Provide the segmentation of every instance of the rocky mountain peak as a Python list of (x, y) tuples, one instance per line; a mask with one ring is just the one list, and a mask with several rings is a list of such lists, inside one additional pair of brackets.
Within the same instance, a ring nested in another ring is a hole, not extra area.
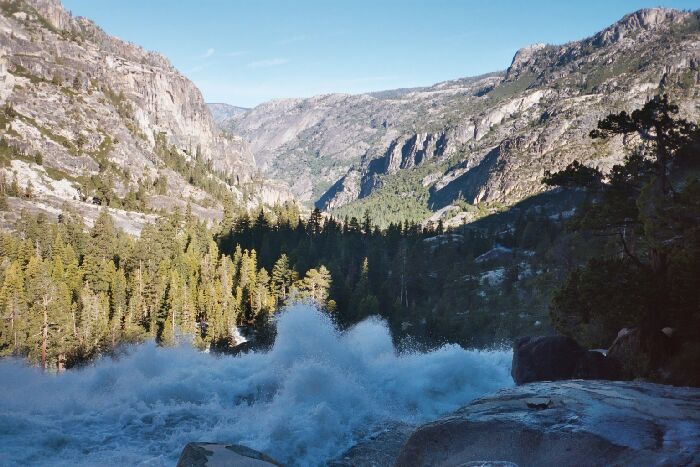
[(593, 36), (590, 41), (597, 46), (603, 46), (618, 42), (626, 38), (635, 39), (638, 34), (645, 32), (652, 32), (662, 29), (668, 28), (672, 25), (681, 23), (689, 19), (693, 14), (674, 9), (664, 8), (650, 8), (646, 9), (642, 9), (627, 15), (614, 24)]
[(639, 10), (622, 18), (614, 27), (624, 27), (629, 30), (640, 29), (653, 29), (660, 26), (668, 26), (668, 25), (681, 22), (688, 18), (691, 14), (680, 10), (667, 8), (648, 8)]
[[(560, 45), (535, 44), (518, 50), (515, 55), (511, 64), (506, 73), (505, 81), (514, 81), (525, 75), (530, 74), (530, 78), (542, 78), (542, 71), (565, 65), (586, 56), (595, 57), (596, 52), (604, 51), (610, 54), (618, 54), (627, 53), (626, 49), (636, 46), (647, 41), (654, 41), (659, 35), (670, 31), (673, 26), (680, 26), (693, 20), (695, 14), (667, 8), (650, 8), (639, 10), (625, 16), (615, 23), (590, 37)], [(605, 57), (605, 61), (610, 61), (612, 57)]]
[(513, 58), (510, 66), (507, 72), (507, 76), (517, 73), (520, 70), (540, 51), (546, 48), (546, 44), (542, 43), (537, 43), (520, 49), (517, 51)]
[(419, 220), (432, 216), (452, 215), (460, 221), (465, 203), (473, 206), (494, 203), (511, 204), (544, 190), (540, 182), (543, 170), (559, 170), (575, 158), (606, 171), (624, 156), (619, 142), (594, 146), (587, 135), (599, 119), (614, 110), (639, 108), (654, 93), (669, 93), (693, 119), (698, 115), (699, 76), (692, 64), (699, 62), (700, 24), (697, 13), (657, 8), (636, 11), (589, 38), (558, 45), (535, 44), (518, 50), (505, 74), (497, 73), (469, 79), (455, 80), (405, 92), (378, 93), (386, 98), (368, 99), (364, 96), (319, 96), (295, 102), (286, 106), (262, 104), (228, 126), (252, 142), (256, 159), (265, 161), (261, 168), (293, 183), (300, 198), (339, 215), (360, 215), (369, 207), (386, 212), (383, 205), (392, 204), (394, 211), (384, 216), (386, 220)]

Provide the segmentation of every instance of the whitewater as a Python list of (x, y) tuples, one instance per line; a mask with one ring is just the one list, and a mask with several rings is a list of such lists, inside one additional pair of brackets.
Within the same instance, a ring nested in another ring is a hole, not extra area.
[(429, 352), (395, 351), (386, 322), (371, 318), (341, 333), (326, 315), (307, 305), (295, 305), (279, 315), (276, 340), (270, 351), (218, 357), (188, 347), (160, 348), (151, 343), (139, 345), (117, 359), (103, 357), (87, 368), (48, 375), (15, 359), (0, 360), (0, 465), (174, 465), (184, 445), (192, 441), (239, 443), (264, 452), (288, 465), (320, 465), (345, 451), (372, 428), (388, 422), (421, 423), (455, 410), (479, 396), (513, 384), (509, 374), (511, 352), (468, 350), (450, 344)]

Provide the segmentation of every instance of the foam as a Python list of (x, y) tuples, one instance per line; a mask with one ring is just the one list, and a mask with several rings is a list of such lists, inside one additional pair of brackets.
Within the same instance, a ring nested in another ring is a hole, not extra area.
[(388, 421), (419, 423), (449, 412), (484, 394), (512, 384), (509, 373), (511, 352), (466, 350), (451, 344), (427, 353), (395, 351), (386, 323), (371, 318), (340, 334), (327, 316), (307, 305), (296, 305), (279, 315), (277, 340), (270, 352), (218, 357), (186, 347), (160, 348), (151, 343), (136, 346), (119, 359), (103, 358), (90, 367), (57, 375), (44, 374), (13, 359), (0, 360), (0, 465), (173, 465), (185, 443), (192, 441), (240, 442), (291, 465), (318, 465), (342, 452), (373, 427)]

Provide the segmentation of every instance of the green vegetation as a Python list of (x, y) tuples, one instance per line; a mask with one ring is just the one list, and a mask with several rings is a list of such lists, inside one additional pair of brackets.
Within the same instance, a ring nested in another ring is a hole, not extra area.
[(224, 204), (231, 203), (231, 193), (228, 187), (232, 181), (227, 179), (226, 175), (214, 171), (211, 160), (205, 160), (198, 150), (194, 156), (179, 150), (173, 145), (168, 145), (165, 133), (159, 133), (155, 135), (155, 153), (164, 164), (168, 168), (181, 175), (188, 183), (201, 189)]
[(497, 102), (517, 96), (526, 90), (537, 81), (537, 76), (530, 72), (523, 72), (516, 80), (504, 82), (494, 87), (487, 95), (490, 100)]
[(33, 126), (44, 136), (67, 149), (70, 154), (74, 155), (78, 155), (79, 151), (73, 143), (69, 139), (62, 135), (55, 133), (49, 129), (40, 125), (37, 121), (30, 117), (17, 113), (16, 114), (17, 118)]
[[(288, 203), (250, 216), (227, 210), (220, 228), (212, 232), (188, 213), (175, 212), (146, 227), (139, 238), (132, 238), (116, 230), (107, 211), (102, 211), (94, 226), (86, 232), (79, 216), (66, 209), (57, 224), (49, 224), (44, 217), (22, 213), (14, 234), (0, 234), (0, 311), (5, 318), (0, 325), (0, 348), (4, 354), (22, 355), (49, 368), (70, 367), (112, 350), (121, 343), (151, 338), (166, 346), (186, 335), (193, 337), (195, 345), (224, 351), (234, 346), (233, 325), (253, 327), (263, 342), (272, 336), (270, 322), (278, 308), (294, 300), (315, 300), (343, 326), (349, 326), (375, 313), (387, 318), (396, 336), (411, 335), (430, 345), (451, 341), (478, 347), (546, 327), (547, 302), (560, 271), (549, 254), (561, 233), (557, 223), (545, 215), (520, 213), (512, 232), (496, 234), (490, 225), (439, 236), (440, 230), (421, 229), (417, 224), (392, 224), (381, 232), (368, 216), (343, 222), (325, 218), (316, 210), (308, 220), (301, 220), (297, 206)], [(510, 249), (508, 254), (478, 261), (474, 259), (495, 247)]]
[(32, 73), (21, 65), (19, 64), (14, 64), (13, 68), (9, 72), (16, 76), (25, 78), (29, 79), (32, 84), (46, 83), (50, 83), (50, 81), (43, 78), (43, 77), (36, 75)]
[(164, 345), (172, 345), (181, 334), (193, 335), (196, 346), (224, 349), (236, 344), (233, 338), (234, 325), (254, 326), (264, 334), (272, 313), (288, 300), (310, 298), (322, 306), (334, 304), (327, 300), (331, 279), (323, 264), (300, 275), (282, 255), (269, 270), (259, 267), (256, 251), (237, 247), (228, 255), (221, 255), (210, 230), (189, 214), (182, 216), (177, 212), (146, 227), (138, 240), (117, 231), (108, 212), (103, 210), (88, 233), (77, 214), (65, 210), (58, 224), (49, 224), (43, 216), (32, 216), (23, 212), (17, 226), (19, 236), (0, 234), (0, 307), (3, 319), (0, 323), (0, 352), (5, 355), (22, 355), (46, 368), (61, 369), (79, 364), (96, 355), (110, 351), (120, 343), (136, 341), (149, 337)]
[[(573, 229), (591, 232), (616, 238), (619, 247), (612, 251), (601, 251), (584, 266), (576, 268), (555, 296), (551, 306), (552, 321), (558, 330), (594, 347), (610, 344), (622, 327), (639, 328), (647, 362), (659, 361), (660, 357), (652, 344), (665, 327), (673, 329), (678, 349), (673, 358), (683, 362), (683, 374), (676, 373), (672, 382), (700, 385), (700, 354), (696, 351), (700, 340), (700, 313), (698, 307), (700, 284), (700, 181), (696, 176), (681, 183), (673, 183), (672, 169), (684, 163), (697, 162), (700, 133), (698, 126), (676, 116), (679, 109), (664, 96), (655, 98), (631, 114), (625, 112), (610, 115), (598, 123), (598, 128), (590, 133), (593, 138), (606, 138), (621, 134), (639, 134), (644, 144), (626, 158), (624, 164), (615, 166), (607, 179), (597, 170), (573, 162), (563, 173), (547, 174), (545, 181), (551, 185), (584, 188), (595, 198), (578, 213), (571, 225)], [(633, 368), (631, 376), (662, 378), (657, 365), (648, 364)]]
[(389, 176), (383, 176), (380, 181), (381, 186), (372, 191), (370, 195), (352, 202), (333, 211), (333, 215), (341, 217), (355, 217), (360, 218), (367, 211), (371, 212), (375, 223), (381, 227), (386, 227), (392, 223), (397, 224), (401, 222), (419, 222), (430, 216), (431, 212), (428, 206), (429, 192), (429, 187), (423, 185), (422, 180), (431, 173), (440, 170), (440, 166), (433, 164), (426, 164), (421, 166), (403, 170)]
[(643, 63), (639, 57), (635, 56), (624, 56), (616, 57), (612, 64), (608, 65), (594, 62), (588, 63), (580, 71), (585, 79), (581, 87), (584, 92), (589, 93), (593, 93), (597, 91), (600, 85), (612, 78), (614, 78), (626, 73), (636, 72), (642, 68)]

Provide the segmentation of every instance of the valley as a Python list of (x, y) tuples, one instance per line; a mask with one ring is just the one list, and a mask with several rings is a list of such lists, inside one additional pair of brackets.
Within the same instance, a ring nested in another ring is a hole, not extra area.
[[(424, 14), (414, 3), (388, 13), (388, 2), (373, 3), (372, 18), (355, 2), (334, 4), (364, 18), (352, 28), (321, 35), (325, 23), (345, 20), (305, 0), (268, 4), (221, 2), (211, 8), (182, 3), (105, 4), (69, 2), (101, 14), (110, 31), (119, 23), (132, 35), (171, 46), (169, 57), (106, 33), (95, 21), (72, 14), (60, 0), (0, 0), (0, 465), (154, 465), (203, 466), (212, 463), (299, 466), (502, 465), (695, 465), (698, 461), (700, 353), (700, 10), (636, 7), (584, 39), (522, 46), (502, 69), (413, 88), (378, 73), (358, 78), (344, 66), (353, 55), (356, 65), (399, 66), (399, 52), (408, 52), (414, 73), (446, 65), (414, 53), (417, 45), (435, 43), (426, 23), (399, 41), (387, 32), (403, 13)], [(354, 92), (350, 82), (394, 83), (396, 90)], [(305, 88), (282, 99), (276, 86), (301, 79)], [(352, 29), (380, 21), (383, 42)], [(314, 77), (299, 72), (311, 60), (330, 74)], [(336, 81), (350, 91), (317, 94)], [(465, 21), (481, 13), (453, 4)], [(285, 27), (320, 31), (284, 37)], [(570, 25), (540, 4), (538, 13)], [(373, 63), (380, 51), (398, 52)], [(483, 47), (497, 53), (496, 40)]]

